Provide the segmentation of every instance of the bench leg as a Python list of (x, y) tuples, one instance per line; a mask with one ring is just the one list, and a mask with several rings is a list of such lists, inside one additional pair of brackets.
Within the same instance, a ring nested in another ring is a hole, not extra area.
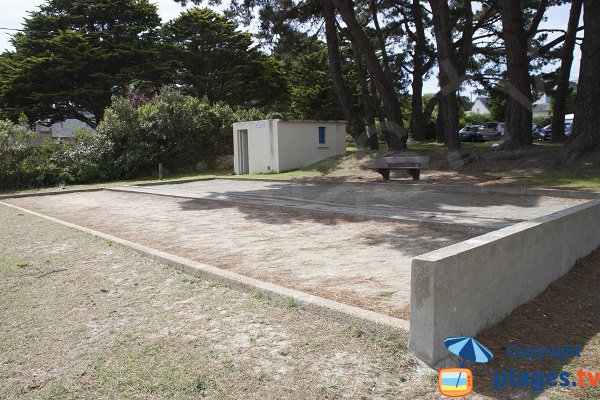
[(413, 178), (413, 180), (419, 180), (420, 174), (420, 169), (409, 169), (408, 172)]
[(381, 174), (383, 178), (384, 181), (388, 181), (389, 179), (390, 174), (390, 170), (388, 169), (378, 169), (377, 172)]

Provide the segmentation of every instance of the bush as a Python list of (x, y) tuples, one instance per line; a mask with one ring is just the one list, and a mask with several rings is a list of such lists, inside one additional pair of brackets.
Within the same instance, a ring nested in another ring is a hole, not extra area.
[(137, 101), (115, 96), (96, 134), (81, 130), (76, 133), (75, 140), (48, 140), (36, 149), (29, 146), (34, 134), (26, 128), (26, 120), (21, 124), (14, 124), (9, 121), (0, 121), (0, 190), (74, 183), (86, 183), (117, 179), (126, 179), (151, 174), (160, 162), (168, 169), (173, 171), (196, 168), (201, 163), (214, 168), (220, 156), (232, 153), (232, 124), (237, 121), (263, 119), (264, 115), (257, 109), (235, 110), (223, 103), (211, 104), (207, 101), (188, 96), (168, 86), (152, 100)]
[[(480, 125), (486, 122), (492, 122), (494, 120), (491, 114), (484, 114), (471, 112), (467, 112), (464, 116), (459, 122), (459, 126), (474, 125)], [(494, 121), (496, 122), (503, 122), (501, 121)]]
[(24, 186), (51, 186), (61, 184), (98, 182), (106, 180), (108, 176), (103, 165), (102, 138), (83, 130), (76, 132), (75, 141), (70, 141), (58, 139), (45, 141), (39, 148), (31, 150), (29, 155), (20, 162), (18, 169), (22, 174)]
[(548, 125), (552, 124), (552, 116), (548, 116), (540, 117), (539, 116), (533, 118), (533, 122), (537, 124), (541, 127), (544, 127)]
[(170, 170), (194, 169), (199, 163), (204, 163), (213, 168), (219, 156), (232, 153), (232, 124), (239, 120), (260, 119), (265, 117), (259, 110), (243, 110), (235, 111), (225, 103), (212, 104), (191, 96), (187, 96), (172, 88), (167, 87), (151, 101), (138, 107), (123, 98), (114, 98), (111, 107), (106, 110), (105, 117), (99, 128), (99, 134), (105, 138), (110, 145), (113, 162), (112, 173), (121, 178), (128, 178), (150, 173), (160, 163)]
[(28, 181), (31, 177), (26, 177), (19, 168), (19, 164), (31, 153), (30, 142), (33, 137), (33, 133), (26, 128), (26, 120), (22, 119), (19, 124), (15, 124), (7, 120), (0, 120), (0, 190), (4, 190), (18, 188), (26, 186), (22, 181)]

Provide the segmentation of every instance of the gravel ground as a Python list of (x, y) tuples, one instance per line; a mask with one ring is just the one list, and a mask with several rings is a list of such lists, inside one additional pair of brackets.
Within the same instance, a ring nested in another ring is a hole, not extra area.
[(429, 226), (411, 223), (346, 216), (327, 213), (225, 202), (178, 198), (137, 193), (101, 191), (9, 199), (7, 202), (60, 219), (190, 259), (323, 297), (405, 319), (409, 319), (410, 281), (410, 266), (413, 257), (473, 237), (474, 233), (454, 230), (443, 226)]

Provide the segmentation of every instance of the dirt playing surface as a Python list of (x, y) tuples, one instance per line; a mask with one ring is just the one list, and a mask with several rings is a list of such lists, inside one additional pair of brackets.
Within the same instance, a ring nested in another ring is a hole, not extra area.
[(6, 202), (47, 215), (190, 259), (334, 300), (401, 318), (408, 319), (410, 292), (410, 266), (413, 257), (472, 237), (474, 233), (453, 230), (445, 225), (439, 227), (311, 212), (230, 203), (177, 198), (135, 193), (101, 191), (11, 199)]
[(586, 202), (587, 200), (544, 196), (516, 195), (489, 193), (467, 193), (438, 190), (433, 185), (421, 184), (409, 186), (387, 182), (355, 183), (311, 183), (235, 180), (216, 179), (203, 181), (145, 186), (133, 186), (118, 188), (120, 190), (223, 201), (298, 208), (305, 210), (317, 210), (370, 217), (381, 217), (401, 220), (455, 225), (459, 228), (476, 230), (486, 232), (508, 226), (525, 220), (529, 220)]

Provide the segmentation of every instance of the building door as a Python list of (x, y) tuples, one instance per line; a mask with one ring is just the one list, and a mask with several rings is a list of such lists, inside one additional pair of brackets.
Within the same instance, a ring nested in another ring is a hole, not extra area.
[(238, 150), (239, 174), (249, 174), (249, 166), (248, 143), (248, 130), (238, 130), (238, 144), (239, 148)]

